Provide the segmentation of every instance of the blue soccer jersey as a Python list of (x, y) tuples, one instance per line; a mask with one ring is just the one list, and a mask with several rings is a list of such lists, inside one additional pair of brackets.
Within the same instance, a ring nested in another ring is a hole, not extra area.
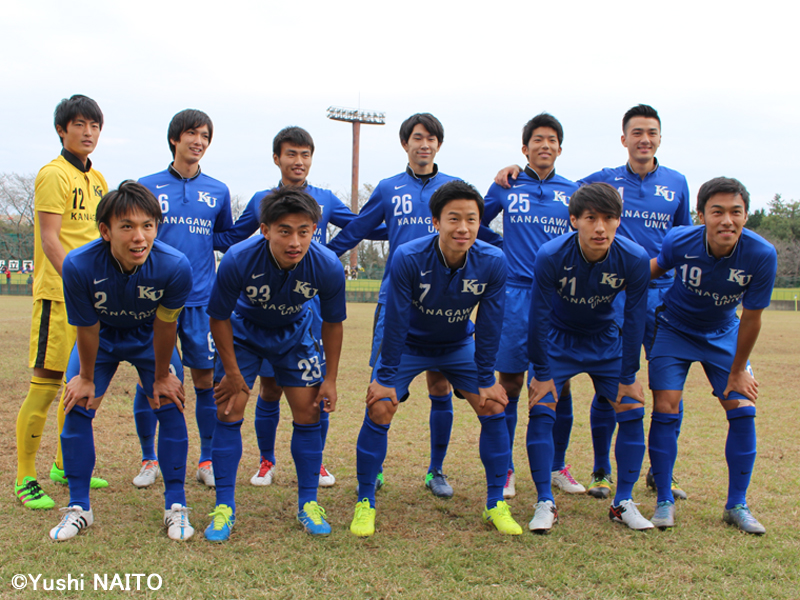
[(704, 330), (720, 329), (736, 319), (735, 311), (740, 302), (747, 310), (758, 310), (766, 308), (770, 303), (777, 267), (777, 252), (771, 244), (754, 232), (744, 229), (736, 246), (730, 255), (719, 259), (715, 258), (706, 247), (706, 226), (677, 227), (666, 236), (656, 262), (661, 269), (676, 269), (676, 276), (673, 284), (665, 294), (663, 299), (669, 321), (685, 327)]
[[(381, 353), (381, 363), (376, 378), (381, 385), (394, 387), (393, 379), (403, 353), (418, 355), (438, 355), (450, 352), (469, 343), (475, 333), (475, 359), (479, 387), (489, 387), (495, 383), (494, 366), (500, 335), (497, 324), (502, 322), (506, 273), (506, 263), (502, 251), (480, 240), (476, 241), (469, 251), (464, 266), (459, 269), (452, 269), (446, 266), (439, 248), (439, 234), (408, 242), (396, 249), (389, 278), (385, 318), (385, 330), (390, 333), (384, 337)], [(475, 325), (470, 319), (472, 312), (480, 304)]]
[(292, 270), (281, 269), (271, 254), (268, 241), (260, 234), (235, 245), (226, 253), (220, 264), (207, 311), (210, 317), (220, 320), (229, 319), (234, 310), (243, 318), (265, 329), (281, 328), (302, 318), (306, 303), (316, 296), (320, 298), (320, 312), (323, 322), (338, 323), (346, 319), (345, 275), (341, 263), (334, 253), (312, 240), (306, 255)]
[(538, 249), (546, 242), (568, 232), (570, 228), (568, 205), (571, 195), (580, 186), (573, 182), (552, 172), (543, 181), (530, 167), (526, 167), (509, 190), (493, 183), (485, 197), (485, 208), (482, 223), (487, 226), (503, 210), (503, 246), (508, 264), (508, 283), (519, 283), (529, 287), (533, 276), (533, 267)]
[(158, 231), (158, 239), (181, 251), (190, 259), (193, 275), (193, 288), (185, 306), (206, 306), (215, 274), (214, 250), (218, 245), (215, 237), (220, 233), (232, 228), (232, 221), (229, 190), (225, 184), (200, 172), (190, 179), (184, 179), (171, 165), (167, 170), (141, 178), (139, 182), (150, 190), (160, 202), (163, 215)]
[(615, 237), (605, 259), (595, 263), (586, 262), (581, 252), (577, 232), (573, 232), (546, 243), (540, 248), (535, 261), (531, 308), (529, 319), (528, 352), (537, 380), (544, 381), (552, 379), (548, 349), (548, 334), (551, 327), (578, 336), (595, 336), (615, 326), (613, 300), (622, 290), (626, 290), (625, 313), (625, 325), (622, 332), (622, 363), (620, 377), (620, 384), (632, 384), (638, 371), (646, 311), (647, 291), (650, 278), (649, 260), (646, 251), (639, 245), (619, 235)]
[(127, 329), (152, 325), (159, 307), (168, 310), (176, 310), (183, 307), (192, 289), (192, 270), (188, 260), (182, 253), (156, 239), (147, 260), (131, 274), (122, 273), (111, 253), (108, 243), (101, 238), (70, 252), (63, 262), (63, 277), (65, 300), (70, 324), (79, 327), (90, 327), (100, 321), (102, 333), (103, 328)]
[[(623, 211), (618, 232), (643, 247), (651, 258), (657, 256), (667, 232), (673, 227), (692, 224), (690, 213), (690, 199), (686, 178), (678, 172), (659, 165), (656, 160), (656, 168), (646, 175), (644, 179), (630, 169), (627, 164), (616, 168), (605, 168), (578, 181), (581, 185), (599, 182), (604, 182), (617, 189), (623, 200)], [(672, 282), (671, 274), (666, 274), (654, 284), (665, 288)]]
[[(326, 246), (327, 242), (327, 229), (329, 223), (343, 229), (357, 217), (332, 191), (307, 184), (301, 188), (316, 200), (321, 210), (321, 217), (313, 236), (314, 241)], [(260, 226), (260, 215), (261, 201), (277, 187), (256, 192), (253, 196), (231, 230), (214, 238), (223, 251), (233, 245), (250, 237)], [(366, 238), (374, 240), (388, 240), (385, 226), (381, 226), (376, 230), (370, 233)]]

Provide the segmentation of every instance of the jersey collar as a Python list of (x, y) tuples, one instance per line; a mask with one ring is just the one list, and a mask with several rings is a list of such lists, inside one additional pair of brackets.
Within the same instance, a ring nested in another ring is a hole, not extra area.
[[(308, 186), (307, 180), (304, 180), (302, 184), (298, 186), (292, 186), (294, 187), (298, 187), (301, 189), (305, 190)], [(276, 185), (276, 189), (281, 189), (286, 186), (283, 184), (282, 180), (279, 180), (279, 182), (277, 186)]]
[(736, 242), (730, 253), (718, 259), (713, 254), (708, 243), (707, 236), (707, 228), (704, 224), (703, 229), (703, 239), (704, 247), (708, 256), (713, 260), (723, 260), (731, 257), (735, 253), (742, 238), (743, 230)]
[[(637, 173), (633, 171), (628, 161), (625, 166), (628, 173), (637, 177), (639, 177)], [(653, 170), (648, 173), (647, 175), (649, 175), (653, 173), (659, 168), (659, 164), (657, 159), (658, 158), (654, 157), (654, 166)]]
[(201, 169), (198, 164), (198, 169), (196, 174), (189, 178), (185, 178), (175, 169), (173, 165), (175, 163), (170, 163), (168, 170), (169, 173), (178, 179), (182, 181), (190, 181), (196, 179), (201, 173)]
[[(265, 242), (267, 245), (269, 253), (269, 258), (270, 262), (274, 267), (280, 271), (285, 272), (291, 272), (296, 269), (302, 260), (294, 265), (291, 269), (285, 269), (281, 267), (275, 258), (268, 240), (267, 241), (265, 237)], [(302, 258), (305, 259), (305, 256)]]
[[(141, 265), (135, 265), (133, 271), (127, 274), (123, 269), (120, 262), (118, 260), (113, 254), (111, 250), (109, 242), (104, 241), (103, 243), (107, 250), (109, 256), (111, 264), (116, 271), (125, 276), (131, 276), (137, 273)], [(151, 250), (152, 253), (152, 247)]]
[(438, 165), (434, 162), (433, 172), (430, 174), (421, 176), (416, 174), (411, 168), (409, 164), (408, 166), (407, 164), (406, 173), (413, 178), (420, 181), (424, 181), (429, 179), (433, 179), (438, 173)]
[(537, 172), (528, 165), (524, 168), (524, 173), (530, 177), (535, 180), (542, 181), (546, 181), (551, 179), (555, 177), (555, 168), (554, 166), (545, 178), (540, 178)]
[(92, 167), (92, 161), (87, 157), (86, 163), (85, 167), (82, 163), (75, 155), (64, 148), (62, 148), (61, 156), (65, 158), (70, 164), (83, 173), (86, 173), (90, 171)]
[(440, 235), (436, 235), (434, 242), (434, 246), (436, 253), (437, 257), (442, 265), (450, 270), (451, 274), (460, 270), (464, 268), (469, 260), (469, 256), (470, 250), (467, 250), (465, 257), (464, 264), (460, 267), (455, 268), (450, 266), (445, 258), (440, 246)]
[(586, 264), (593, 265), (601, 264), (605, 262), (610, 254), (611, 247), (616, 240), (614, 240), (607, 251), (606, 255), (600, 260), (595, 262), (591, 262), (586, 258), (584, 254), (579, 240), (579, 236), (578, 232), (575, 232), (575, 243), (578, 249), (580, 255), (583, 260)]

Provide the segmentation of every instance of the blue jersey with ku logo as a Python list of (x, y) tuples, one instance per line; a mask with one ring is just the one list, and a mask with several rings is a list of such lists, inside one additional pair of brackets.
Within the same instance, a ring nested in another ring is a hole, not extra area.
[[(678, 172), (659, 165), (656, 161), (656, 168), (643, 179), (631, 170), (627, 164), (616, 168), (606, 168), (580, 180), (581, 185), (599, 182), (604, 182), (617, 189), (623, 200), (623, 211), (618, 232), (643, 247), (651, 258), (658, 256), (665, 236), (672, 227), (692, 225), (690, 214), (690, 199), (686, 178)], [(657, 285), (667, 287), (672, 281), (672, 276), (668, 274), (656, 281)]]
[(616, 295), (625, 290), (625, 325), (622, 331), (623, 356), (620, 383), (632, 384), (639, 367), (639, 358), (644, 332), (650, 271), (648, 256), (643, 247), (617, 234), (604, 260), (594, 263), (586, 262), (579, 246), (578, 233), (573, 232), (546, 243), (540, 248), (535, 261), (528, 339), (528, 353), (538, 380), (544, 381), (552, 378), (548, 355), (548, 334), (551, 327), (580, 336), (594, 336), (616, 326), (612, 304)]
[[(439, 248), (439, 234), (408, 242), (396, 249), (389, 280), (385, 316), (385, 332), (381, 354), (381, 365), (377, 372), (377, 380), (383, 385), (391, 386), (403, 352), (418, 355), (441, 355), (464, 345), (475, 335), (475, 359), (479, 387), (489, 387), (494, 384), (494, 365), (499, 342), (505, 297), (506, 263), (502, 251), (478, 239), (469, 251), (464, 266), (454, 270), (446, 266)], [(472, 312), (480, 304), (475, 325), (470, 319)]]
[(216, 236), (232, 227), (232, 221), (229, 190), (225, 184), (200, 172), (192, 179), (184, 179), (171, 165), (167, 170), (139, 179), (140, 183), (149, 189), (160, 202), (163, 215), (158, 231), (158, 239), (183, 252), (189, 259), (192, 265), (194, 285), (186, 306), (204, 306), (208, 303), (210, 290), (214, 279), (215, 269), (214, 251), (218, 246)]
[(485, 197), (485, 208), (482, 223), (487, 226), (503, 210), (503, 246), (508, 264), (508, 281), (530, 285), (533, 275), (533, 267), (537, 251), (544, 243), (568, 232), (570, 228), (568, 206), (571, 195), (579, 185), (553, 172), (542, 181), (530, 167), (526, 167), (508, 190), (493, 183)]
[(108, 243), (101, 238), (70, 252), (66, 257), (63, 264), (64, 295), (70, 324), (80, 327), (90, 327), (100, 322), (102, 328), (129, 329), (153, 324), (159, 305), (171, 311), (183, 307), (192, 289), (192, 269), (186, 256), (163, 242), (155, 240), (147, 260), (130, 275), (122, 273), (111, 253)]
[(740, 302), (748, 310), (765, 309), (770, 303), (777, 267), (777, 254), (775, 248), (763, 238), (750, 230), (744, 229), (736, 246), (730, 255), (717, 259), (707, 250), (705, 226), (677, 227), (666, 236), (657, 260), (658, 266), (663, 269), (676, 269), (675, 281), (663, 297), (668, 321), (676, 321), (681, 326), (705, 330), (720, 329), (737, 318), (735, 312)]
[(331, 324), (346, 320), (344, 271), (338, 257), (321, 245), (312, 241), (305, 256), (292, 270), (285, 270), (279, 267), (271, 253), (268, 241), (260, 235), (246, 240), (230, 248), (221, 261), (207, 310), (209, 316), (218, 320), (227, 320), (235, 310), (241, 317), (265, 329), (278, 328), (288, 325), (302, 318), (307, 308), (304, 304), (319, 295), (322, 320)]

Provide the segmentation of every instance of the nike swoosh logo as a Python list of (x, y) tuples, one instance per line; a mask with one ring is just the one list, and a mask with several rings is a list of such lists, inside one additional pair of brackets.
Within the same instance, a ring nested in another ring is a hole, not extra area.
[(429, 271), (420, 271), (420, 275), (423, 276), (424, 276), (432, 272), (432, 270), (427, 270)]
[(699, 256), (695, 256), (685, 255), (685, 259), (694, 259), (699, 258)]
[(103, 282), (104, 281), (105, 281), (109, 278), (106, 278), (98, 280), (96, 279), (94, 280), (94, 284), (96, 285)]
[(397, 190), (402, 189), (400, 188), (406, 187), (407, 184), (405, 184), (398, 186), (394, 186), (394, 189)]
[(574, 267), (575, 266), (566, 267), (565, 265), (564, 270), (568, 271), (573, 269)]
[(515, 189), (517, 188), (524, 187), (525, 184), (520, 184), (518, 185), (514, 185), (511, 187)]
[(174, 471), (175, 469), (176, 471), (181, 469), (185, 469), (185, 464), (184, 466), (180, 466), (174, 467)]
[(255, 274), (251, 275), (251, 278), (254, 279), (261, 277), (265, 274), (263, 273), (259, 274)]
[(37, 435), (31, 434), (31, 438), (36, 438), (41, 437), (41, 433), (40, 435)]
[(168, 186), (170, 184), (164, 184), (160, 185), (156, 185), (156, 189), (161, 189)]
[(631, 473), (637, 473), (640, 471), (636, 470), (630, 470), (629, 468), (628, 472)]
[(615, 177), (615, 181), (623, 180), (625, 178), (623, 177)]
[(206, 358), (209, 360), (214, 360), (215, 356), (216, 355), (211, 355)]

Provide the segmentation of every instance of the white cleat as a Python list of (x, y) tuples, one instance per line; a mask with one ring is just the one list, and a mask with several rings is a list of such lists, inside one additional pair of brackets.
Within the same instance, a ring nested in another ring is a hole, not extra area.
[(64, 514), (60, 523), (50, 531), (49, 536), (55, 541), (62, 541), (70, 539), (74, 537), (82, 530), (92, 525), (94, 521), (92, 509), (84, 510), (79, 506), (76, 505), (60, 509)]
[(207, 466), (199, 466), (197, 470), (196, 477), (199, 482), (209, 487), (214, 488), (215, 486), (215, 481), (213, 469), (213, 465), (209, 462), (207, 463), (203, 463)]
[(153, 484), (156, 480), (160, 471), (157, 460), (147, 460), (142, 462), (140, 473), (133, 479), (133, 485), (139, 488), (146, 488)]
[(532, 519), (529, 524), (529, 530), (535, 533), (543, 534), (549, 532), (552, 528), (554, 524), (558, 522), (558, 513), (554, 501), (546, 500), (537, 503), (534, 507), (535, 511)]
[(565, 468), (551, 473), (551, 481), (552, 485), (569, 494), (582, 494), (586, 492), (586, 488), (575, 480), (569, 470), (571, 465), (567, 465)]
[(251, 478), (250, 483), (255, 486), (268, 486), (272, 484), (275, 476), (275, 465), (270, 461), (262, 457), (258, 472)]
[(627, 499), (620, 502), (618, 506), (611, 505), (609, 513), (609, 518), (613, 521), (625, 524), (630, 528), (636, 530), (645, 530), (654, 528), (654, 524), (642, 516), (637, 507), (638, 505), (631, 499)]
[(165, 509), (164, 514), (164, 523), (167, 528), (168, 538), (175, 540), (186, 540), (192, 537), (195, 531), (189, 521), (188, 516), (189, 508), (178, 503), (173, 503), (170, 509)]
[(515, 473), (513, 470), (509, 469), (507, 474), (507, 478), (504, 486), (503, 493), (503, 499), (509, 499), (514, 498), (516, 494), (515, 485)]
[(334, 486), (336, 481), (335, 476), (331, 473), (321, 464), (319, 476), (319, 487), (330, 487)]

